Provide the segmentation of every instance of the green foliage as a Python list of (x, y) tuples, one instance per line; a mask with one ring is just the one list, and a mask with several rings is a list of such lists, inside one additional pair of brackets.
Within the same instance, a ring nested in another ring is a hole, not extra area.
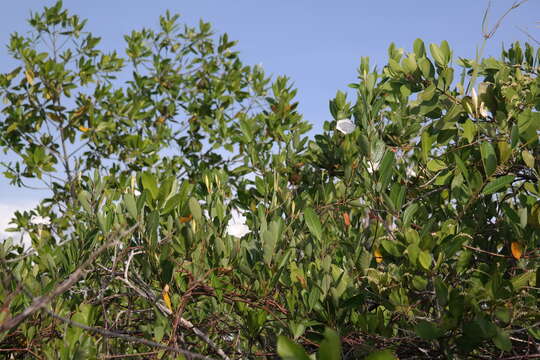
[[(377, 71), (362, 57), (352, 102), (341, 90), (330, 102), (331, 121), (310, 141), (305, 135), (310, 127), (296, 110), (295, 91), (286, 78), (268, 79), (260, 67), (244, 66), (227, 35), (216, 37), (207, 22), (195, 27), (180, 24), (178, 16), (167, 13), (159, 19), (159, 30), (143, 29), (126, 36), (126, 57), (98, 49), (99, 39), (83, 29), (86, 22), (65, 11), (61, 3), (31, 16), (32, 35), (12, 35), (8, 50), (21, 66), (0, 76), (0, 96), (5, 100), (0, 123), (0, 147), (17, 155), (17, 161), (4, 163), (5, 175), (17, 186), (41, 180), (52, 192), (35, 210), (16, 214), (12, 229), (29, 234), (30, 250), (7, 239), (0, 244), (0, 348), (29, 349), (46, 359), (99, 358), (104, 356), (153, 352), (163, 358), (199, 355), (235, 359), (277, 355), (284, 359), (374, 359), (498, 357), (501, 353), (530, 354), (537, 340), (540, 221), (539, 155), (540, 109), (539, 51), (516, 43), (502, 51), (501, 59), (454, 59), (448, 42), (427, 46), (418, 38), (411, 53), (390, 45), (388, 65)], [(336, 130), (336, 120), (351, 119), (357, 127), (347, 135)], [(38, 308), (33, 302), (41, 296), (47, 300)], [(11, 326), (21, 313), (24, 321)], [(20, 350), (23, 359), (34, 355)]]

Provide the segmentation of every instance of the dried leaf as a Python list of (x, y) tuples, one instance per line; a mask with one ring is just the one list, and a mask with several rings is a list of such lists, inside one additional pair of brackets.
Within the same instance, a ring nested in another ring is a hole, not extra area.
[(514, 258), (519, 260), (522, 256), (523, 251), (522, 247), (520, 243), (515, 241), (511, 243), (511, 251)]
[(180, 223), (186, 223), (192, 220), (193, 216), (191, 214), (188, 216), (184, 217), (180, 217), (179, 219)]
[(170, 311), (173, 311), (171, 302), (169, 294), (169, 285), (165, 285), (162, 294), (163, 299), (165, 303), (165, 304)]
[(374, 254), (375, 259), (377, 263), (381, 263), (383, 260), (382, 254), (380, 250), (380, 249), (376, 248), (378, 249), (375, 249)]
[(350, 218), (349, 214), (346, 212), (345, 211), (342, 215), (344, 220), (345, 226), (348, 227), (351, 225)]

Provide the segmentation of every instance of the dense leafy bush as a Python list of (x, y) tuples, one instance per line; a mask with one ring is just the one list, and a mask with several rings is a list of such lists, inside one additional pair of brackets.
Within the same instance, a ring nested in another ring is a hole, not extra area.
[(226, 34), (215, 39), (207, 22), (196, 28), (179, 25), (177, 16), (163, 15), (158, 31), (143, 29), (126, 36), (126, 57), (98, 50), (99, 39), (84, 31), (84, 21), (68, 13), (60, 3), (30, 17), (31, 36), (12, 35), (8, 50), (21, 66), (0, 76), (2, 107), (0, 145), (19, 159), (5, 164), (5, 174), (15, 185), (24, 186), (29, 179), (43, 182), (53, 194), (34, 210), (16, 214), (12, 228), (30, 237), (30, 249), (9, 238), (0, 245), (0, 351), (10, 351), (13, 358), (86, 359), (137, 353), (148, 358), (266, 358), (307, 359), (310, 352), (320, 359), (491, 358), (538, 354), (540, 314), (538, 297), (540, 227), (539, 146), (540, 120), (539, 51), (517, 43), (502, 52), (501, 59), (454, 59), (446, 41), (428, 46), (416, 39), (410, 53), (390, 45), (388, 65), (378, 72), (362, 57), (352, 103), (342, 91), (330, 103), (331, 121), (324, 123), (324, 132), (310, 140), (305, 136), (310, 127), (296, 110), (295, 92), (286, 78), (268, 79), (261, 68), (243, 65)]

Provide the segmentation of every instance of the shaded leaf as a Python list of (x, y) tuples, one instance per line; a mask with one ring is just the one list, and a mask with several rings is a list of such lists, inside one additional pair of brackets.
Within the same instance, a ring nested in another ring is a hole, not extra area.
[(322, 240), (322, 226), (318, 216), (312, 208), (306, 208), (304, 211), (304, 219), (310, 231), (318, 240)]
[(495, 193), (503, 189), (508, 185), (514, 181), (515, 177), (514, 175), (505, 175), (489, 182), (484, 188), (482, 192), (482, 194), (487, 195)]
[(277, 344), (277, 352), (279, 356), (280, 356), (282, 360), (310, 360), (304, 349), (299, 345), (295, 343), (287, 338), (283, 336), (279, 336)]

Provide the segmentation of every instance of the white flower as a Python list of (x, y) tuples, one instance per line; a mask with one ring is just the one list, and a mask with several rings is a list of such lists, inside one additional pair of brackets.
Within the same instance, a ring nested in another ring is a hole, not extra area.
[(407, 166), (406, 171), (407, 178), (408, 177), (416, 177), (416, 175), (417, 175), (415, 170), (414, 170), (413, 166)]
[(370, 222), (369, 214), (365, 214), (364, 217), (361, 218), (361, 226), (365, 229), (369, 228)]
[(354, 123), (349, 119), (345, 119), (337, 121), (336, 129), (342, 133), (344, 134), (348, 134), (352, 133), (355, 129), (356, 127)]
[(242, 215), (240, 211), (234, 208), (231, 213), (233, 217), (229, 221), (226, 230), (227, 234), (233, 236), (237, 238), (241, 238), (252, 231), (249, 228), (245, 223), (246, 217)]
[(367, 165), (367, 169), (368, 173), (372, 174), (372, 173), (378, 169), (380, 163), (378, 162), (376, 162), (368, 161)]
[(392, 232), (395, 232), (398, 228), (397, 224), (396, 223), (394, 219), (388, 226), (388, 230)]
[(142, 195), (141, 194), (141, 192), (139, 190), (135, 189), (133, 191), (133, 195), (138, 196)]
[(36, 216), (32, 216), (31, 220), (30, 220), (32, 224), (37, 225), (50, 225), (51, 222), (49, 217)]
[(473, 107), (475, 110), (478, 109), (478, 97), (475, 89), (473, 87), (472, 92), (472, 99)]
[(251, 232), (251, 231), (247, 225), (243, 224), (233, 224), (229, 223), (227, 227), (227, 234), (237, 238), (241, 238), (247, 234)]
[(488, 112), (485, 106), (484, 102), (481, 102), (479, 108), (479, 115), (485, 118), (488, 116)]

